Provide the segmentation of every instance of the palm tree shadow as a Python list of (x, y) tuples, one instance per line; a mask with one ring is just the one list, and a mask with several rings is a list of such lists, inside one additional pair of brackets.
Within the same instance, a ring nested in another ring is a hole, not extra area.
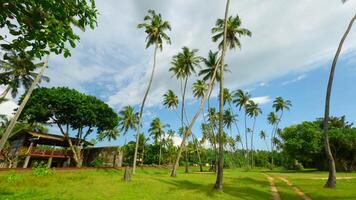
[[(271, 198), (267, 188), (266, 192), (259, 190), (255, 189), (254, 186), (262, 184), (268, 187), (268, 183), (250, 178), (246, 177), (247, 178), (237, 178), (231, 183), (224, 184), (223, 193), (234, 197), (238, 197), (242, 199), (268, 199)], [(167, 184), (173, 186), (170, 190), (182, 190), (180, 191), (192, 190), (196, 191), (200, 193), (204, 193), (210, 197), (216, 197), (217, 193), (213, 188), (213, 184), (206, 184), (194, 182), (187, 180), (178, 180), (174, 179), (168, 180), (155, 178), (156, 180)], [(237, 182), (242, 182), (249, 186), (242, 186)]]

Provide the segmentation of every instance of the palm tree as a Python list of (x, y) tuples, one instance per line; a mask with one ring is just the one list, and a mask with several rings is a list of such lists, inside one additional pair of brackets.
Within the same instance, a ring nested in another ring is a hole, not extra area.
[(263, 140), (265, 142), (267, 150), (269, 149), (266, 139), (267, 135), (265, 131), (263, 130), (261, 130), (259, 135), (261, 140)]
[[(26, 54), (21, 54), (17, 55), (13, 52), (7, 56), (7, 61), (0, 61), (0, 68), (2, 71), (0, 74), (0, 85), (5, 85), (7, 86), (3, 93), (0, 95), (0, 99), (4, 99), (11, 90), (12, 97), (14, 98), (17, 96), (18, 90), (21, 86), (25, 88), (26, 92), (30, 88), (31, 84), (38, 75), (39, 73), (33, 72), (44, 65), (41, 63), (35, 64), (32, 62), (33, 58)], [(38, 84), (42, 81), (49, 82), (49, 77), (45, 76), (42, 76)]]
[[(227, 103), (231, 112), (233, 113), (231, 113), (235, 118), (234, 122), (233, 120), (236, 130), (237, 130), (237, 134), (239, 135), (241, 134), (239, 128), (238, 129), (237, 118), (236, 120), (237, 115), (235, 115), (232, 107), (233, 98), (233, 94), (230, 92), (228, 88), (224, 88), (224, 106)], [(242, 146), (241, 145), (242, 149), (244, 149), (244, 146), (242, 141), (240, 141)]]
[(224, 44), (222, 43), (225, 41), (220, 39), (222, 39), (224, 35), (225, 24), (226, 22), (226, 28), (227, 32), (226, 39), (226, 43), (225, 47), (227, 47), (230, 49), (241, 48), (241, 44), (239, 38), (239, 37), (244, 36), (252, 36), (251, 32), (247, 29), (243, 28), (241, 28), (241, 21), (238, 15), (234, 16), (236, 17), (230, 16), (226, 21), (223, 19), (219, 19), (216, 21), (216, 25), (212, 30), (213, 33), (217, 33), (212, 37), (214, 43), (220, 40), (219, 47), (221, 49), (223, 49)]
[(126, 142), (127, 144), (127, 133), (130, 129), (132, 130), (136, 130), (137, 128), (138, 118), (138, 114), (139, 113), (135, 112), (134, 108), (130, 106), (126, 106), (121, 110), (119, 112), (119, 123), (118, 125), (120, 132), (123, 132), (124, 140), (123, 151), (123, 155), (124, 157)]
[(161, 120), (158, 118), (156, 118), (151, 122), (150, 127), (148, 131), (149, 131), (150, 135), (153, 139), (155, 144), (158, 145), (159, 145), (159, 158), (158, 163), (159, 167), (161, 165), (162, 147), (162, 143), (164, 136), (165, 138), (165, 133), (164, 129), (169, 126), (166, 124), (162, 124)]
[(168, 90), (163, 96), (163, 103), (166, 108), (172, 110), (174, 110), (178, 117), (179, 119), (180, 117), (179, 113), (178, 115), (176, 108), (177, 109), (179, 102), (177, 95), (171, 90)]
[(244, 90), (239, 89), (235, 91), (233, 97), (233, 103), (235, 103), (239, 110), (240, 112), (243, 107), (244, 109), (244, 122), (245, 136), (246, 152), (245, 156), (247, 156), (249, 150), (248, 145), (247, 127), (247, 115), (246, 104), (247, 106), (249, 99), (250, 101), (251, 95), (247, 92), (242, 91)]
[[(216, 72), (215, 76), (215, 80), (218, 82), (220, 82), (220, 73), (217, 69), (220, 61), (220, 58), (218, 58), (218, 52), (213, 52), (210, 50), (207, 58), (202, 58), (205, 68), (201, 69), (199, 73), (199, 76), (203, 76), (202, 80), (205, 81), (212, 80), (213, 77), (215, 72)], [(210, 107), (210, 99), (212, 91), (211, 89), (208, 95), (208, 110)], [(225, 71), (229, 71), (227, 70), (227, 66), (225, 63), (224, 70)], [(214, 87), (214, 86), (215, 85), (211, 86)]]
[(251, 100), (249, 100), (247, 106), (246, 104), (246, 109), (249, 117), (253, 118), (253, 125), (251, 131), (251, 144), (250, 142), (251, 148), (250, 146), (251, 152), (251, 164), (252, 168), (254, 166), (253, 153), (254, 149), (253, 148), (253, 139), (255, 127), (256, 119), (262, 112), (261, 108), (258, 107), (258, 104)]
[[(193, 73), (195, 73), (195, 68), (198, 67), (201, 60), (201, 58), (195, 54), (199, 51), (196, 49), (191, 50), (187, 47), (183, 47), (181, 53), (180, 51), (177, 55), (173, 56), (173, 60), (172, 62), (173, 66), (168, 70), (172, 72), (173, 72), (174, 76), (181, 81), (182, 98), (181, 107), (181, 125), (182, 129), (184, 126), (184, 116), (187, 118), (185, 111), (185, 97), (187, 84), (189, 76)], [(186, 162), (186, 167), (185, 172), (188, 173), (188, 162)], [(184, 82), (184, 86), (182, 86), (183, 80)], [(187, 147), (186, 150), (187, 152)]]
[[(336, 186), (336, 172), (334, 159), (330, 148), (328, 132), (328, 127), (330, 108), (330, 102), (332, 87), (335, 71), (336, 66), (339, 55), (342, 49), (343, 44), (347, 37), (351, 29), (353, 24), (356, 19), (356, 13), (353, 18), (351, 20), (344, 34), (343, 35), (339, 44), (332, 63), (327, 87), (325, 102), (325, 108), (323, 125), (324, 135), (324, 142), (325, 150), (328, 161), (329, 170), (329, 174), (328, 179), (324, 187), (331, 188), (335, 188)], [(343, 4), (344, 3), (348, 0), (342, 0)]]
[(222, 190), (223, 170), (223, 162), (224, 157), (223, 153), (223, 136), (224, 132), (223, 127), (223, 112), (224, 108), (223, 103), (223, 94), (224, 86), (223, 88), (224, 76), (224, 59), (227, 48), (232, 49), (236, 47), (241, 47), (238, 37), (245, 35), (252, 35), (247, 29), (240, 28), (241, 22), (238, 16), (234, 17), (236, 18), (230, 17), (228, 19), (228, 12), (230, 0), (227, 0), (226, 4), (225, 15), (225, 19), (218, 19), (214, 28), (212, 28), (212, 33), (215, 34), (212, 38), (214, 42), (221, 40), (219, 44), (219, 48), (222, 52), (221, 56), (220, 69), (220, 85), (219, 116), (219, 155), (218, 172), (216, 182), (214, 188), (218, 190)]
[(154, 45), (153, 64), (152, 70), (149, 82), (141, 104), (139, 115), (136, 139), (135, 151), (133, 163), (133, 169), (132, 173), (135, 174), (137, 156), (139, 139), (139, 135), (142, 121), (142, 116), (144, 108), (145, 103), (152, 84), (153, 79), (156, 66), (156, 53), (159, 48), (162, 52), (163, 44), (163, 40), (168, 44), (172, 43), (169, 36), (164, 32), (172, 29), (168, 21), (163, 21), (161, 14), (157, 13), (153, 10), (148, 10), (149, 15), (145, 16), (144, 19), (145, 23), (138, 24), (137, 28), (144, 28), (147, 35), (146, 40), (146, 48), (151, 47), (149, 46)]
[[(4, 133), (1, 138), (0, 143), (0, 152), (2, 151), (5, 146), (7, 140), (10, 135), (15, 127), (16, 123), (29, 99), (33, 91), (38, 84), (41, 80), (45, 70), (47, 68), (49, 56), (47, 56), (47, 58), (45, 62), (43, 64), (38, 74), (31, 84), (27, 91), (25, 96), (18, 108), (15, 114), (12, 118)], [(4, 101), (0, 99), (0, 103), (2, 101)], [(4, 93), (5, 96), (4, 97), (7, 95), (5, 94)]]
[(267, 120), (270, 125), (272, 125), (271, 138), (271, 167), (273, 170), (274, 160), (273, 154), (274, 148), (273, 138), (275, 137), (276, 126), (279, 120), (277, 114), (274, 112), (270, 112), (268, 115)]
[(207, 89), (207, 87), (206, 83), (202, 80), (198, 80), (194, 83), (193, 84), (193, 89), (192, 87), (194, 97), (198, 98), (202, 98), (205, 94)]

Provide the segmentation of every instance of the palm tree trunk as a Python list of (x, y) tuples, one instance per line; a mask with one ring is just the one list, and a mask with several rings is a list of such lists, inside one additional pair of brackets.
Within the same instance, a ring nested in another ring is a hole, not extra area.
[[(181, 115), (182, 125), (181, 123), (182, 129), (182, 131), (183, 133), (185, 128), (184, 123), (184, 117), (185, 101), (185, 97), (186, 89), (187, 85), (188, 77), (186, 77), (184, 83), (184, 85), (182, 95), (182, 100)], [(188, 162), (189, 164), (188, 157), (187, 147), (187, 143), (186, 141), (185, 154), (185, 173), (188, 173), (189, 172), (188, 167)], [(187, 118), (186, 120), (188, 120)]]
[(1, 100), (5, 99), (11, 88), (10, 86), (6, 86), (8, 87), (2, 92), (0, 96), (0, 100)]
[(162, 150), (162, 146), (160, 143), (159, 156), (159, 160), (158, 164), (160, 167), (161, 163), (161, 157), (162, 153), (161, 148)]
[(340, 42), (332, 63), (327, 89), (326, 95), (325, 106), (324, 120), (323, 124), (324, 134), (324, 142), (326, 155), (328, 160), (329, 170), (329, 176), (327, 181), (324, 187), (329, 188), (335, 188), (336, 186), (336, 172), (334, 159), (330, 148), (328, 132), (328, 126), (330, 107), (330, 100), (331, 94), (334, 75), (337, 62), (340, 53), (344, 42), (351, 29), (353, 24), (356, 19), (356, 14), (351, 20), (346, 31), (343, 36)]
[(133, 167), (132, 174), (135, 174), (136, 166), (137, 155), (138, 151), (139, 137), (142, 120), (142, 116), (144, 108), (145, 103), (149, 92), (151, 87), (154, 76), (154, 74), (156, 66), (156, 56), (158, 47), (157, 43), (155, 46), (153, 58), (153, 66), (150, 78), (149, 83), (144, 96), (140, 109), (138, 125), (137, 129), (136, 138), (135, 152), (134, 154)]
[(274, 129), (272, 133), (271, 144), (271, 169), (275, 168), (274, 167), (274, 150), (275, 144), (274, 139), (276, 135), (276, 134), (278, 131), (278, 127), (279, 123), (281, 120), (283, 116), (284, 111), (283, 110), (282, 108), (280, 116), (277, 121), (274, 127)]
[(254, 154), (253, 156), (254, 152), (253, 141), (254, 131), (255, 127), (256, 117), (254, 117), (254, 119), (251, 135), (251, 145), (250, 143), (251, 147), (250, 150), (251, 150), (250, 154), (251, 158), (251, 166), (253, 169), (254, 165), (254, 156), (253, 158)]
[(214, 189), (221, 191), (222, 191), (223, 185), (223, 175), (224, 155), (224, 138), (223, 140), (224, 132), (224, 121), (223, 121), (224, 103), (223, 99), (224, 93), (224, 60), (226, 49), (227, 24), (227, 20), (229, 7), (230, 0), (227, 0), (226, 5), (225, 14), (224, 31), (224, 35), (222, 53), (220, 67), (220, 78), (221, 76), (220, 83), (220, 92), (219, 113), (219, 135), (218, 139), (219, 143), (219, 154), (218, 171), (215, 186), (214, 184)]
[(244, 118), (244, 122), (245, 134), (245, 139), (246, 145), (245, 143), (246, 147), (245, 158), (246, 159), (248, 160), (249, 150), (248, 146), (248, 142), (247, 127), (247, 112), (245, 108)]
[(32, 83), (26, 94), (26, 95), (18, 108), (14, 116), (11, 120), (10, 123), (2, 137), (0, 141), (0, 151), (4, 148), (5, 144), (13, 129), (16, 124), (19, 117), (21, 113), (29, 99), (33, 91), (39, 82), (44, 73), (44, 72), (48, 65), (48, 61), (49, 57), (48, 55), (47, 58), (43, 65), (43, 66), (33, 82)]
[[(234, 124), (239, 136), (240, 136), (241, 139), (241, 133), (238, 127), (237, 120), (234, 120)], [(233, 111), (231, 103), (229, 103), (229, 107), (231, 111), (233, 116), (235, 116), (234, 113), (234, 111)], [(243, 141), (241, 140), (240, 140), (242, 151), (244, 148)]]
[[(189, 125), (186, 131), (184, 132), (182, 141), (179, 147), (175, 160), (174, 164), (172, 168), (171, 175), (172, 177), (176, 177), (176, 173), (179, 162), (181, 156), (182, 150), (187, 139), (187, 138), (191, 132), (193, 126), (195, 122), (199, 116), (202, 111), (208, 96), (209, 95), (204, 95), (201, 101), (197, 111)], [(217, 71), (217, 66), (209, 83), (208, 87), (207, 92), (210, 92), (214, 83)]]

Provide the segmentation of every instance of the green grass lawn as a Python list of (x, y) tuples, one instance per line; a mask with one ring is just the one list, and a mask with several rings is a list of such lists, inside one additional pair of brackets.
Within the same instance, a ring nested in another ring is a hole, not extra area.
[[(240, 169), (232, 170), (225, 170), (224, 183), (224, 192), (219, 193), (212, 190), (213, 184), (215, 180), (215, 174), (200, 174), (192, 172), (184, 175), (183, 171), (179, 171), (178, 177), (174, 178), (169, 177), (170, 169), (139, 169), (137, 174), (133, 177), (131, 182), (122, 182), (123, 170), (102, 169), (98, 169), (71, 171), (57, 171), (53, 175), (44, 177), (38, 177), (32, 176), (31, 172), (0, 172), (0, 199), (18, 200), (19, 199), (32, 199), (36, 200), (53, 199), (116, 199), (169, 200), (182, 199), (186, 200), (193, 199), (220, 199), (242, 199), (246, 200), (265, 199), (270, 199), (269, 184), (265, 176), (259, 170), (246, 172)], [(307, 177), (325, 177), (326, 172), (290, 173), (275, 173), (265, 172), (274, 177), (281, 176), (286, 177), (313, 199), (356, 199), (356, 179), (338, 181), (338, 186), (336, 190), (323, 189), (322, 186), (325, 180), (313, 180)], [(276, 179), (276, 183), (282, 199), (300, 199), (283, 181)], [(356, 177), (356, 173), (348, 174), (340, 174), (340, 176), (352, 176)]]

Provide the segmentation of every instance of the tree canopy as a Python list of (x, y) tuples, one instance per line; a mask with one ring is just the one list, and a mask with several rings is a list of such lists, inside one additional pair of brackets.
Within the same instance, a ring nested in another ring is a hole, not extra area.
[(26, 51), (30, 56), (40, 58), (52, 52), (59, 54), (64, 53), (65, 57), (70, 56), (70, 52), (68, 48), (68, 42), (71, 47), (75, 47), (75, 43), (79, 40), (79, 36), (74, 33), (73, 26), (83, 30), (88, 26), (93, 29), (96, 25), (97, 12), (94, 0), (59, 1), (45, 0), (38, 1), (36, 0), (14, 0), (10, 1), (0, 1), (0, 28), (9, 30), (0, 34), (0, 44), (1, 48), (18, 52)]
[[(20, 118), (29, 122), (29, 123), (36, 122), (51, 124), (57, 124), (63, 135), (69, 135), (68, 129), (77, 130), (76, 138), (80, 139), (84, 139), (91, 133), (96, 130), (98, 134), (115, 129), (118, 123), (118, 116), (107, 104), (93, 96), (86, 95), (75, 90), (64, 87), (58, 87), (56, 88), (38, 88), (34, 90)], [(23, 96), (19, 99), (21, 104)]]

